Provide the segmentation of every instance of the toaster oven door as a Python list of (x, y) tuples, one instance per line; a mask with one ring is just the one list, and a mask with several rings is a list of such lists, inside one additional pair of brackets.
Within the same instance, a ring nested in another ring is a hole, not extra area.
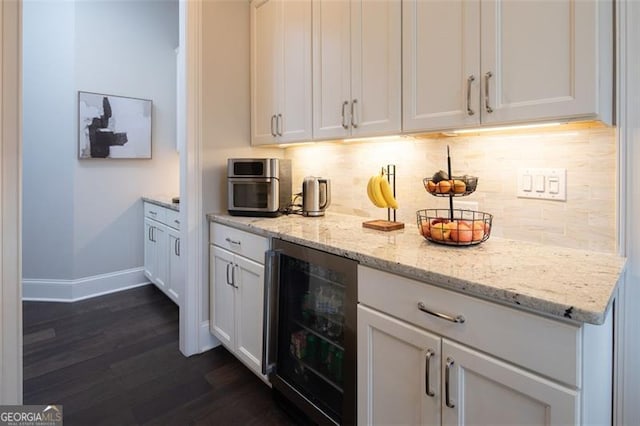
[(227, 166), (227, 176), (230, 178), (279, 178), (279, 159), (267, 158), (263, 158), (261, 159), (228, 159)]
[(268, 178), (228, 178), (228, 209), (231, 214), (252, 213), (277, 213), (279, 209), (279, 183), (278, 179)]

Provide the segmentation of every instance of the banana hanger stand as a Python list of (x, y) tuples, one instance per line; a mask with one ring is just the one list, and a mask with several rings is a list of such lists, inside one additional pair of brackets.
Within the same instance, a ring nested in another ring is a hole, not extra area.
[[(387, 208), (387, 220), (375, 220), (363, 222), (363, 227), (383, 231), (390, 231), (402, 229), (406, 226), (404, 223), (396, 221), (396, 209)], [(392, 188), (394, 199), (396, 196), (396, 166), (391, 164), (381, 168), (382, 170), (383, 179), (385, 175)], [(391, 217), (391, 216), (393, 216), (393, 221)]]

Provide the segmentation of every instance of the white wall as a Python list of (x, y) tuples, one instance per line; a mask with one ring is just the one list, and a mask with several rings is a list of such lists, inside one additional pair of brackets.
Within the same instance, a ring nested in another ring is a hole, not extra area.
[(76, 119), (75, 66), (74, 35), (73, 31), (60, 31), (61, 28), (73, 29), (75, 19), (75, 8), (73, 2), (55, 2), (25, 1), (23, 5), (23, 103), (24, 107), (23, 134), (23, 275), (30, 278), (70, 279), (73, 275), (74, 170), (77, 162), (76, 139), (74, 135)]
[(249, 2), (233, 0), (210, 0), (203, 3), (202, 18), (203, 23), (202, 36), (202, 118), (203, 216), (203, 229), (205, 233), (203, 244), (203, 282), (201, 320), (208, 320), (208, 226), (205, 221), (205, 214), (226, 211), (227, 207), (226, 166), (228, 157), (284, 157), (284, 150), (278, 149), (252, 148), (250, 144), (250, 26)]
[(75, 161), (74, 259), (74, 278), (82, 277), (143, 266), (143, 232), (141, 195), (159, 193), (178, 194), (179, 176), (178, 154), (175, 149), (176, 125), (176, 62), (175, 49), (178, 44), (178, 1), (92, 1), (76, 2), (76, 89), (80, 90), (149, 99), (153, 100), (152, 131), (152, 160), (96, 160)]
[[(178, 43), (178, 0), (142, 1), (43, 1), (29, 0), (24, 3), (24, 227), (24, 279), (53, 279), (72, 280), (141, 267), (143, 263), (143, 218), (141, 195), (179, 194), (179, 159), (175, 147), (176, 127), (175, 112), (176, 74), (175, 49)], [(148, 99), (153, 100), (152, 160), (77, 160), (77, 90)]]

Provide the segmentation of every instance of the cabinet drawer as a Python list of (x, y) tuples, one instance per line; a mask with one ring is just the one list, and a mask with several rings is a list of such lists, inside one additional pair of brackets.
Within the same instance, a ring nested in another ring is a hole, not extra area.
[[(358, 290), (359, 302), (425, 329), (462, 343), (572, 386), (580, 387), (581, 332), (577, 326), (550, 319), (444, 289), (431, 285), (359, 265), (358, 270)], [(420, 301), (425, 309), (453, 317), (460, 315), (464, 317), (464, 323), (456, 323), (421, 311), (417, 306)]]
[(144, 216), (153, 219), (162, 223), (165, 223), (166, 217), (166, 209), (157, 205), (150, 203), (144, 202)]
[(165, 224), (168, 226), (178, 230), (180, 229), (180, 217), (179, 212), (171, 209), (165, 209), (166, 213), (166, 220)]
[(212, 223), (210, 227), (210, 242), (225, 249), (253, 260), (263, 265), (265, 253), (269, 246), (267, 238), (224, 225), (216, 223)]

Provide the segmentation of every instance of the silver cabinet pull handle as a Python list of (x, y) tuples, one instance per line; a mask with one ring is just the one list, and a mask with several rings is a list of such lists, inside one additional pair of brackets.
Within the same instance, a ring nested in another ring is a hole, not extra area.
[(342, 126), (344, 129), (348, 129), (348, 125), (345, 121), (345, 107), (348, 106), (349, 102), (348, 101), (344, 101), (342, 105)]
[(471, 107), (471, 85), (474, 80), (475, 82), (475, 77), (472, 75), (470, 75), (467, 80), (467, 114), (470, 116), (474, 115), (475, 113)]
[(231, 239), (231, 238), (228, 237), (224, 240), (231, 244), (240, 245), (241, 245), (241, 241)]
[(179, 249), (178, 247), (179, 239), (176, 239), (174, 243), (174, 252), (176, 256), (179, 256)]
[(450, 399), (450, 371), (454, 364), (454, 360), (448, 357), (446, 361), (445, 376), (445, 400), (446, 406), (450, 408), (454, 408), (455, 406), (454, 402)]
[(155, 238), (155, 229), (156, 229), (155, 227), (151, 227), (151, 241), (153, 242), (157, 242)]
[(229, 276), (229, 272), (230, 268), (232, 265), (231, 263), (227, 263), (226, 268), (226, 283), (229, 285), (233, 286), (232, 282), (230, 280)]
[(178, 254), (177, 252), (178, 257), (180, 256), (181, 250), (181, 246), (180, 239), (177, 239)]
[(149, 226), (148, 231), (148, 239), (149, 241), (153, 241), (152, 238), (151, 234), (152, 228), (153, 227)]
[(494, 112), (490, 105), (489, 102), (489, 81), (492, 76), (494, 75), (490, 71), (485, 74), (485, 88), (484, 86), (485, 92), (485, 108), (486, 112), (490, 113)]
[(174, 220), (174, 224), (175, 222), (178, 226), (180, 223), (180, 221), (178, 220)]
[(465, 323), (465, 318), (461, 315), (453, 316), (434, 311), (427, 308), (423, 302), (418, 302), (418, 309), (423, 312), (448, 321), (456, 323)]
[(278, 136), (283, 136), (282, 131), (282, 122), (283, 118), (282, 114), (278, 114), (277, 116), (276, 125), (276, 132)]
[(276, 115), (272, 115), (271, 118), (271, 133), (273, 137), (276, 137), (277, 135), (275, 129), (274, 122), (276, 119)]
[(149, 209), (149, 213), (155, 216), (156, 214), (157, 216), (157, 212), (150, 210)]
[(355, 112), (357, 101), (358, 103), (357, 99), (354, 99), (351, 104), (351, 125), (353, 128), (357, 128), (358, 126), (355, 117)]
[(231, 269), (231, 284), (235, 289), (240, 288), (236, 285), (235, 280), (235, 270), (238, 265), (236, 264), (234, 264)]
[(431, 397), (435, 396), (435, 392), (433, 392), (430, 388), (430, 363), (431, 359), (435, 354), (435, 352), (430, 349), (428, 349), (426, 353), (425, 362), (425, 388), (427, 396)]

